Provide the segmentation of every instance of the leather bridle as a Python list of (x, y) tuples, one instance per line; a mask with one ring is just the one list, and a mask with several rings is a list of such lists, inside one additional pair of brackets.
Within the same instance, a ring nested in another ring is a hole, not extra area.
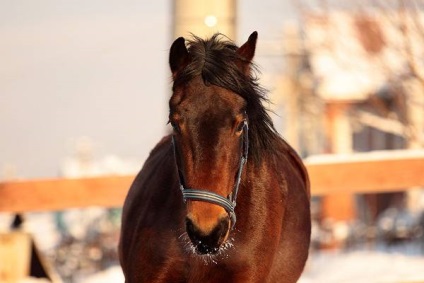
[(184, 203), (188, 200), (202, 201), (207, 202), (218, 205), (224, 208), (230, 217), (233, 229), (236, 222), (236, 215), (235, 213), (236, 201), (242, 174), (243, 168), (247, 161), (249, 144), (248, 137), (248, 124), (245, 119), (242, 129), (242, 153), (240, 157), (239, 166), (238, 170), (236, 174), (236, 178), (234, 186), (232, 191), (226, 198), (220, 195), (210, 191), (202, 189), (191, 188), (187, 187), (185, 183), (183, 174), (178, 165), (177, 156), (178, 154), (177, 147), (173, 136), (172, 139), (172, 144), (173, 144), (175, 160), (179, 176), (180, 188), (182, 192)]

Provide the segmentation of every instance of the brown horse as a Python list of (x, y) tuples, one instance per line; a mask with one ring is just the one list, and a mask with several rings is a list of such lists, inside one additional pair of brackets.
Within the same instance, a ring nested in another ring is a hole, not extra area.
[(310, 237), (310, 200), (308, 176), (301, 160), (292, 148), (278, 135), (267, 112), (262, 103), (266, 100), (264, 91), (258, 84), (254, 74), (252, 61), (256, 47), (257, 33), (253, 32), (245, 44), (239, 47), (218, 34), (207, 40), (195, 37), (187, 43), (181, 36), (171, 46), (169, 61), (173, 79), (173, 93), (169, 103), (169, 120), (174, 129), (172, 135), (163, 138), (153, 150), (131, 187), (124, 205), (120, 243), (120, 260), (127, 283), (156, 282), (297, 282), (307, 260)]

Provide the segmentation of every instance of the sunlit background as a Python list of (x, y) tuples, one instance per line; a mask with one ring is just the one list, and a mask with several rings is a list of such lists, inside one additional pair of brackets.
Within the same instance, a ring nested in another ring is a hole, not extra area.
[[(220, 31), (240, 45), (256, 30), (259, 34), (255, 59), (260, 71), (260, 81), (270, 92), (272, 116), (277, 129), (309, 164), (361, 161), (377, 160), (382, 172), (390, 164), (383, 161), (396, 159), (403, 166), (423, 166), (409, 181), (411, 185), (378, 192), (365, 186), (356, 192), (339, 190), (330, 194), (312, 189), (314, 225), (310, 257), (300, 282), (366, 282), (424, 282), (424, 138), (424, 2), (411, 0), (370, 0), (354, 1), (298, 0), (284, 1), (188, 0), (130, 1), (1, 0), (0, 5), (0, 199), (4, 191), (2, 185), (20, 181), (108, 176), (130, 176), (138, 172), (150, 150), (167, 131), (168, 101), (170, 95), (171, 79), (167, 61), (170, 44), (179, 36), (189, 37), (193, 34), (204, 37)], [(35, 212), (13, 213), (3, 208), (0, 200), (0, 282), (33, 282), (28, 279), (15, 279), (31, 276), (35, 281), (70, 282), (123, 282), (116, 251), (120, 222), (120, 207), (98, 207), (45, 211), (41, 202)], [(22, 268), (12, 264), (11, 250), (40, 263), (38, 270), (25, 268), (25, 260), (18, 259)], [(346, 187), (359, 177), (353, 172), (346, 180)], [(32, 239), (36, 255), (27, 255)], [(11, 226), (30, 235), (11, 233)], [(393, 173), (393, 184), (400, 178)]]

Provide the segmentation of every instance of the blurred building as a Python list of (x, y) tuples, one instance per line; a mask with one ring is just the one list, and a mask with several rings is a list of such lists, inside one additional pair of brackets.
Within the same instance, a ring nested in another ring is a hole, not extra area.
[[(290, 64), (288, 73), (291, 83), (291, 88), (298, 96), (294, 98), (296, 110), (292, 118), (302, 119), (307, 123), (297, 123), (297, 128), (290, 130), (299, 135), (299, 140), (306, 155), (318, 153), (340, 153), (345, 154), (375, 150), (423, 148), (424, 142), (424, 65), (422, 60), (424, 53), (424, 37), (421, 26), (424, 21), (424, 15), (411, 10), (393, 10), (378, 10), (359, 13), (333, 10), (329, 10), (318, 13), (304, 13), (301, 26), (297, 32), (290, 31), (286, 34), (294, 46), (287, 54), (287, 60)], [(344, 194), (327, 197), (323, 200), (322, 207), (325, 215), (337, 221), (349, 220), (358, 215), (365, 221), (374, 222), (382, 212), (392, 206), (413, 211), (423, 208), (413, 203), (420, 198), (420, 188), (405, 197), (404, 193), (394, 193), (382, 195), (369, 194), (358, 198)], [(337, 214), (328, 215), (329, 211), (337, 211)], [(323, 140), (315, 139), (321, 135), (325, 136)], [(308, 143), (308, 136), (316, 137)], [(320, 142), (321, 149), (315, 147)]]

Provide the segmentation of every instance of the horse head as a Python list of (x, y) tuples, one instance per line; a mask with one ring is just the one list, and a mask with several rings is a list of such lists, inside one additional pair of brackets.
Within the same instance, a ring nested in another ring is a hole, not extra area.
[(242, 88), (239, 77), (250, 77), (251, 61), (254, 55), (257, 37), (255, 31), (241, 48), (227, 42), (221, 43), (216, 34), (212, 40), (206, 41), (197, 38), (186, 45), (185, 39), (181, 37), (174, 41), (171, 47), (169, 61), (173, 79), (173, 93), (169, 102), (170, 111), (169, 120), (173, 128), (173, 141), (177, 168), (180, 178), (180, 183), (187, 209), (186, 222), (186, 231), (196, 251), (200, 254), (215, 254), (227, 240), (236, 220), (234, 208), (239, 184), (243, 174), (243, 166), (247, 159), (248, 141), (248, 120), (247, 102), (236, 90)]

